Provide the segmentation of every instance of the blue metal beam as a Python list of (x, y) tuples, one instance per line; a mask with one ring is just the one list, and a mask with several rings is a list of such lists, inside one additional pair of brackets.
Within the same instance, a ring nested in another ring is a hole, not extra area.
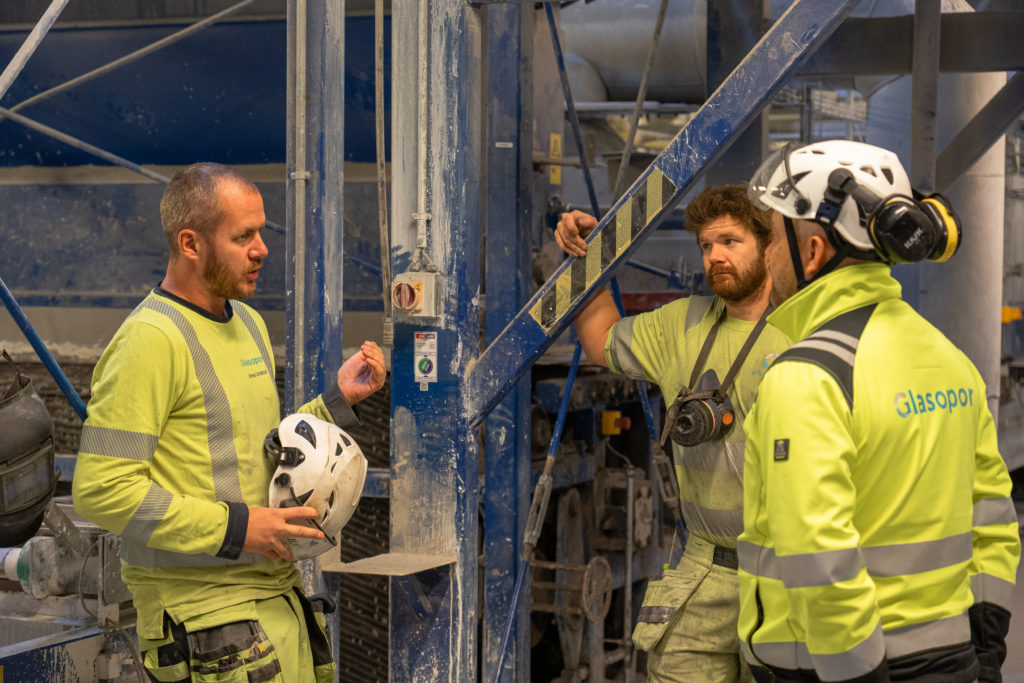
[[(486, 91), (487, 103), (485, 215), (486, 239), (486, 332), (488, 340), (494, 339), (529, 297), (531, 284), (532, 90), (532, 55), (534, 10), (525, 4), (492, 5), (486, 9)], [(530, 472), (530, 380), (522, 378), (486, 421), (485, 444), (483, 603), (481, 680), (495, 680), (505, 622), (513, 605), (517, 609), (501, 679), (508, 681), (530, 680), (530, 601), (513, 601), (518, 558), (529, 508)]]
[(470, 425), (477, 425), (564, 330), (592, 293), (608, 281), (614, 269), (636, 251), (643, 239), (702, 174), (709, 163), (714, 162), (757, 115), (781, 86), (852, 10), (857, 0), (796, 0), (637, 181), (612, 207), (589, 238), (590, 250), (584, 259), (568, 258), (470, 368), (466, 409)]
[[(473, 681), (477, 679), (479, 610), (479, 457), (476, 434), (468, 425), (464, 408), (469, 399), (465, 379), (469, 362), (476, 356), (480, 341), (479, 298), (481, 287), (481, 55), (482, 11), (467, 7), (465, 0), (432, 0), (428, 3), (397, 2), (392, 4), (392, 61), (410, 68), (393, 69), (392, 128), (392, 265), (396, 273), (405, 270), (413, 253), (428, 256), (441, 275), (437, 294), (440, 312), (436, 319), (396, 315), (391, 378), (391, 552), (455, 555), (455, 563), (416, 574), (416, 585), (430, 609), (425, 617), (394, 578), (390, 598), (390, 680), (395, 683), (419, 681)], [(436, 381), (420, 383), (416, 377), (416, 333), (436, 333)], [(425, 149), (424, 188), (418, 188), (418, 150)], [(425, 101), (419, 102), (418, 69), (426, 76)], [(426, 115), (421, 127), (419, 113)]]

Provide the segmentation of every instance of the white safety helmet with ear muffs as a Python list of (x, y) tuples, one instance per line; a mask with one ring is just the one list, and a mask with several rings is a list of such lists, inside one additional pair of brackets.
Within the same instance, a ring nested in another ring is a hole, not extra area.
[(760, 207), (775, 210), (792, 219), (802, 219), (820, 223), (837, 250), (848, 244), (849, 255), (861, 258), (876, 258), (888, 263), (914, 263), (922, 260), (945, 261), (955, 253), (960, 243), (960, 221), (947, 201), (939, 195), (923, 197), (913, 190), (905, 170), (895, 153), (865, 143), (843, 140), (828, 140), (797, 147), (789, 144), (769, 156), (750, 180), (749, 195)]
[(319, 515), (312, 520), (295, 520), (290, 523), (317, 528), (324, 533), (325, 538), (320, 540), (291, 537), (286, 540), (295, 560), (312, 558), (336, 546), (338, 534), (354, 513), (361, 495), (367, 470), (367, 462), (358, 445), (345, 431), (333, 424), (309, 414), (297, 413), (286, 417), (265, 439), (264, 453), (278, 465), (269, 486), (269, 503), (271, 507), (313, 507)]

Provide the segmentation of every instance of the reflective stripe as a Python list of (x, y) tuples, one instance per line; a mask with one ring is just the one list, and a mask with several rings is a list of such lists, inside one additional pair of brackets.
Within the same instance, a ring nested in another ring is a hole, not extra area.
[(1018, 519), (1012, 499), (1008, 498), (993, 498), (983, 499), (974, 504), (972, 525), (976, 527), (1000, 524), (1018, 524)]
[(821, 328), (813, 334), (813, 338), (832, 341), (846, 347), (852, 351), (856, 351), (859, 344), (859, 338), (843, 331), (823, 328)]
[(694, 326), (698, 324), (712, 307), (714, 303), (714, 298), (706, 296), (689, 297), (684, 326), (684, 333)]
[(865, 565), (858, 547), (824, 552), (795, 555), (776, 558), (787, 588), (798, 588), (816, 586), (826, 586), (855, 578)]
[(901, 576), (934, 570), (969, 561), (973, 554), (972, 534), (968, 532), (938, 540), (924, 542), (862, 548), (862, 552), (869, 572), (872, 576), (889, 577)]
[(791, 349), (814, 349), (824, 351), (833, 355), (852, 366), (855, 358), (855, 353), (849, 349), (847, 345), (840, 344), (836, 342), (824, 339), (809, 338), (792, 346)]
[(273, 369), (272, 360), (259, 329), (254, 319), (246, 308), (241, 304), (233, 306), (233, 310), (249, 331), (262, 356), (268, 373), (272, 373)]
[(214, 485), (217, 501), (243, 502), (238, 472), (238, 465), (232, 430), (233, 420), (225, 392), (214, 371), (208, 354), (199, 342), (194, 328), (176, 308), (156, 298), (149, 298), (145, 303), (151, 309), (167, 316), (178, 328), (188, 346), (203, 395), (206, 410), (207, 436), (211, 458)]
[[(681, 463), (683, 470), (691, 469), (696, 471), (714, 473), (727, 473), (742, 477), (745, 440), (741, 438), (734, 441), (716, 441), (688, 448), (684, 448), (673, 442), (673, 448), (677, 463)], [(742, 436), (742, 429), (738, 431)]]
[(219, 558), (204, 554), (185, 554), (151, 548), (147, 547), (143, 544), (122, 538), (120, 554), (123, 561), (131, 565), (148, 568), (169, 567), (213, 567), (231, 565), (254, 564), (268, 559), (252, 553), (242, 553), (238, 559), (234, 560)]
[(898, 657), (923, 650), (969, 642), (971, 638), (969, 619), (965, 613), (951, 617), (894, 629), (885, 633), (887, 657)]
[(846, 652), (834, 654), (811, 654), (817, 672), (823, 681), (848, 679), (867, 674), (879, 666), (886, 656), (886, 641), (883, 634), (880, 620), (875, 629), (870, 636)]
[(636, 358), (632, 351), (634, 317), (626, 317), (616, 322), (611, 329), (610, 340), (607, 356), (611, 361), (612, 369), (633, 379), (646, 379), (643, 368)]
[[(970, 625), (966, 614), (914, 625), (880, 633), (880, 623), (872, 635), (852, 650), (839, 655), (811, 655), (804, 642), (755, 643), (754, 651), (765, 664), (790, 670), (799, 669), (812, 670), (817, 669), (823, 680), (848, 678), (869, 672), (880, 663), (882, 657), (894, 658), (933, 648), (950, 646), (970, 641)], [(852, 665), (853, 661), (841, 659), (854, 653), (864, 656), (867, 662), (872, 655), (878, 656), (870, 668), (858, 672)], [(747, 661), (756, 665), (757, 661), (751, 654), (747, 643), (741, 639), (741, 648)]]
[(648, 623), (664, 623), (670, 620), (678, 610), (678, 607), (646, 606), (640, 608), (638, 616), (638, 621)]
[[(970, 560), (973, 554), (972, 537), (970, 532), (934, 541), (869, 547), (843, 550), (858, 551), (870, 575), (877, 577), (893, 577), (935, 570)], [(745, 572), (766, 578), (782, 581), (784, 576), (781, 564), (792, 560), (809, 564), (817, 562), (816, 557), (830, 555), (838, 551), (828, 551), (789, 556), (778, 558), (773, 548), (759, 546), (742, 540), (738, 544), (739, 566)], [(827, 572), (834, 559), (841, 556), (835, 555), (822, 563), (822, 570)], [(856, 575), (832, 569), (849, 578)], [(825, 585), (827, 584), (807, 583), (799, 585)], [(855, 561), (850, 554), (846, 559)]]
[(989, 574), (976, 574), (971, 577), (971, 588), (974, 598), (975, 604), (985, 602), (1001, 606), (1009, 610), (1012, 605), (1012, 599), (1015, 587), (1013, 583)]
[(173, 494), (152, 482), (150, 487), (142, 502), (136, 510), (121, 533), (122, 539), (129, 539), (139, 542), (144, 545), (149, 541), (158, 525), (162, 522), (173, 498)]
[(743, 530), (743, 513), (742, 508), (722, 510), (717, 510), (706, 508), (689, 501), (682, 501), (682, 512), (686, 526), (692, 530), (705, 532), (719, 536), (735, 537)]
[(157, 447), (158, 437), (149, 434), (109, 428), (85, 424), (82, 429), (79, 452), (146, 462), (151, 461)]

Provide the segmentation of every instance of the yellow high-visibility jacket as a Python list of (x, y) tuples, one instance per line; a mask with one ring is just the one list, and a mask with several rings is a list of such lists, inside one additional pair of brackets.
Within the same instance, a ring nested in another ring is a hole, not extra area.
[(840, 268), (805, 287), (777, 308), (768, 320), (797, 342), (768, 371), (748, 420), (744, 475), (744, 530), (738, 542), (741, 607), (739, 634), (751, 666), (816, 673), (819, 680), (888, 680), (888, 674), (953, 672), (948, 681), (978, 678), (998, 677), (1020, 549), (1017, 517), (1010, 497), (1011, 480), (997, 448), (996, 431), (981, 376), (964, 354), (901, 299), (901, 289), (884, 264), (866, 264)]
[[(74, 507), (82, 517), (121, 536), (122, 576), (132, 593), (137, 611), (139, 636), (153, 640), (163, 637), (165, 610), (176, 622), (244, 602), (274, 597), (302, 584), (293, 564), (241, 552), (246, 533), (249, 507), (267, 506), (269, 482), (276, 465), (263, 455), (264, 438), (280, 421), (274, 362), (265, 323), (253, 309), (237, 301), (229, 302), (227, 316), (215, 316), (157, 287), (122, 324), (97, 364), (73, 482)], [(358, 422), (335, 386), (323, 396), (298, 409), (345, 426)]]

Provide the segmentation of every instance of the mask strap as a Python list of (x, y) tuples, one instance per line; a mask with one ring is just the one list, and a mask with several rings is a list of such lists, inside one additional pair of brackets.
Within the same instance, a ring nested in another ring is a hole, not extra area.
[(792, 219), (788, 216), (783, 215), (783, 217), (791, 260), (796, 277), (797, 289), (801, 289), (809, 283), (805, 278), (799, 251), (797, 239), (795, 232), (795, 227)]

